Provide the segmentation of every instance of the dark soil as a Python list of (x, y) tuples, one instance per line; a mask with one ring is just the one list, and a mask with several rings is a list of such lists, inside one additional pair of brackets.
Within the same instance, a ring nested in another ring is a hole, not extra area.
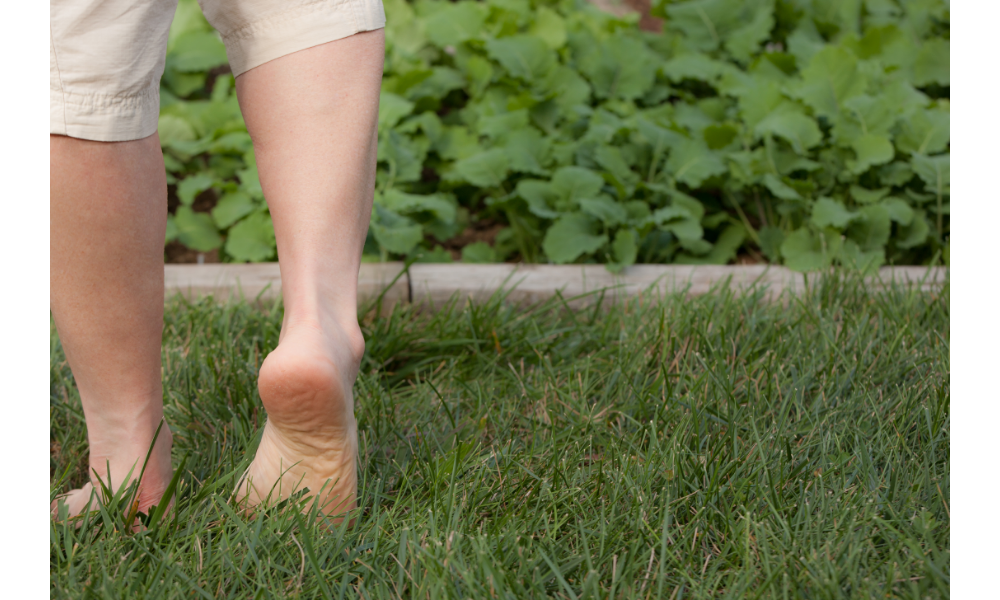
[(491, 246), (495, 246), (495, 239), (497, 235), (506, 225), (491, 219), (483, 219), (471, 224), (463, 231), (448, 241), (443, 243), (442, 246), (451, 253), (453, 260), (461, 260), (461, 249), (466, 246), (476, 242), (485, 242)]

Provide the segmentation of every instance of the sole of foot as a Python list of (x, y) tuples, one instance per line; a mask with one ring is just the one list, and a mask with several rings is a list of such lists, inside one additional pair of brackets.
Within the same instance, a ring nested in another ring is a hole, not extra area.
[(356, 508), (357, 482), (356, 463), (358, 451), (357, 428), (354, 412), (352, 389), (364, 349), (364, 342), (356, 323), (351, 327), (329, 326), (323, 327), (310, 323), (301, 323), (284, 328), (277, 348), (266, 357), (260, 369), (258, 387), (268, 417), (254, 460), (238, 486), (237, 498), (249, 507), (271, 507), (308, 487), (305, 496), (318, 503), (323, 514), (336, 517)]
[[(91, 481), (79, 488), (56, 497), (50, 505), (52, 519), (68, 518), (72, 519), (81, 515), (89, 503), (91, 510), (96, 510), (103, 499), (101, 491), (101, 482), (115, 492), (142, 476), (133, 506), (127, 508), (125, 512), (148, 514), (151, 508), (160, 502), (170, 482), (173, 472), (171, 461), (172, 435), (165, 424), (157, 437), (155, 446), (143, 473), (142, 468), (149, 448), (138, 446), (128, 448), (117, 448), (113, 451), (98, 454), (91, 450), (90, 465)], [(133, 529), (140, 527), (137, 520), (133, 525)]]

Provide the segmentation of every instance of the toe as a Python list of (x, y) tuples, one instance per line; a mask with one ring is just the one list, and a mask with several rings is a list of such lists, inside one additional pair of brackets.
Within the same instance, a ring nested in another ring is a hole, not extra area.
[(59, 508), (61, 504), (66, 506), (65, 517), (70, 518), (77, 516), (83, 512), (91, 498), (93, 494), (93, 487), (91, 483), (88, 483), (81, 488), (73, 490), (64, 495), (58, 497), (51, 503), (50, 507), (51, 513), (53, 518), (59, 518)]

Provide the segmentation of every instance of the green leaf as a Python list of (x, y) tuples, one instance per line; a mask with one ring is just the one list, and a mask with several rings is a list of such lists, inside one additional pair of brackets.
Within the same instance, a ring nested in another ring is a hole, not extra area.
[(254, 198), (260, 200), (264, 199), (262, 188), (260, 183), (258, 170), (255, 163), (254, 166), (246, 169), (237, 170), (236, 174), (239, 178), (240, 182), (239, 188)]
[(516, 192), (527, 204), (530, 212), (540, 217), (548, 219), (555, 219), (561, 214), (552, 208), (560, 198), (560, 194), (553, 190), (549, 182), (527, 179), (517, 182)]
[(667, 164), (667, 168), (672, 174), (676, 181), (683, 183), (692, 188), (697, 188), (709, 177), (727, 172), (728, 169), (719, 154), (709, 149), (705, 143), (699, 140), (689, 140), (682, 143), (676, 148), (671, 151)]
[(948, 195), (950, 183), (950, 153), (933, 156), (913, 155), (912, 162), (913, 170), (923, 181), (927, 190), (939, 196)]
[(772, 173), (772, 157), (765, 153), (765, 148), (758, 148), (752, 151), (743, 151), (731, 152), (727, 157), (730, 167), (731, 182), (738, 188), (757, 183), (767, 173)]
[(768, 40), (775, 23), (773, 15), (773, 6), (769, 4), (760, 5), (754, 12), (752, 16), (746, 24), (734, 30), (726, 35), (724, 43), (726, 50), (738, 61), (744, 63), (750, 60), (751, 56), (757, 53), (761, 44)]
[(623, 267), (631, 265), (636, 262), (638, 251), (638, 234), (634, 229), (626, 228), (617, 230), (611, 246), (613, 260), (617, 267)]
[(208, 147), (208, 152), (219, 154), (230, 152), (242, 154), (252, 148), (252, 141), (248, 133), (244, 131), (227, 133), (214, 140)]
[(885, 96), (874, 97), (863, 94), (847, 99), (843, 104), (843, 109), (840, 117), (832, 130), (832, 134), (836, 142), (842, 145), (850, 145), (860, 137), (869, 134), (887, 136), (897, 120), (902, 114), (898, 107), (893, 106)]
[(420, 213), (427, 213), (442, 222), (447, 224), (454, 223), (457, 215), (457, 206), (453, 198), (440, 194), (431, 194), (423, 195), (406, 193), (393, 188), (375, 195), (375, 202), (399, 214), (410, 215)]
[(852, 197), (855, 201), (861, 204), (872, 204), (880, 200), (888, 194), (891, 190), (887, 187), (875, 190), (871, 190), (855, 185), (851, 185), (849, 189)]
[(168, 114), (164, 114), (159, 116), (158, 127), (158, 133), (161, 146), (165, 147), (176, 142), (188, 142), (193, 141), (198, 138), (190, 123), (185, 119), (178, 116)]
[(889, 210), (881, 205), (871, 205), (860, 208), (859, 213), (862, 218), (855, 220), (848, 229), (847, 236), (856, 242), (862, 250), (867, 251), (878, 249), (884, 247), (889, 239), (891, 231), (891, 223)]
[(674, 108), (674, 112), (673, 123), (686, 129), (696, 138), (703, 138), (702, 132), (705, 128), (713, 124), (715, 120), (703, 111), (699, 106), (694, 104), (678, 103)]
[(827, 197), (820, 197), (812, 207), (811, 222), (819, 228), (832, 227), (838, 229), (842, 229), (847, 226), (850, 222), (857, 218), (857, 214), (847, 210), (841, 202)]
[(487, 243), (480, 241), (464, 246), (461, 251), (462, 262), (467, 263), (477, 263), (482, 264), (499, 262), (495, 250)]
[(478, 55), (471, 55), (465, 62), (460, 65), (469, 83), (468, 93), (473, 97), (479, 97), (485, 90), (488, 85), (492, 82), (494, 75), (494, 69), (492, 64), (485, 58)]
[(648, 120), (640, 117), (636, 122), (636, 127), (639, 132), (653, 147), (654, 156), (658, 153), (662, 154), (666, 150), (678, 146), (687, 139), (681, 134), (673, 130), (661, 127)]
[(625, 160), (623, 156), (620, 148), (608, 145), (601, 145), (594, 152), (594, 158), (597, 163), (615, 178), (616, 181), (630, 189), (639, 181), (639, 176), (633, 171)]
[(528, 34), (521, 34), (499, 39), (491, 39), (487, 41), (486, 48), (490, 57), (500, 63), (511, 76), (530, 82), (542, 79), (548, 76), (557, 64), (554, 53), (545, 43), (542, 39)]
[(453, 166), (454, 174), (466, 181), (476, 186), (486, 188), (499, 186), (505, 179), (510, 167), (510, 161), (506, 152), (501, 148), (494, 148), (458, 161)]
[[(653, 211), (648, 217), (648, 222), (656, 225), (661, 226), (665, 223), (676, 220), (691, 220), (697, 223), (697, 219), (685, 208), (680, 206), (668, 206)], [(700, 232), (697, 237), (701, 237)]]
[(179, 230), (177, 226), (173, 215), (168, 215), (166, 229), (165, 239), (165, 243), (169, 243), (177, 238), (179, 234)]
[(908, 183), (914, 177), (914, 172), (910, 164), (901, 161), (897, 161), (890, 164), (879, 167), (877, 171), (880, 183), (884, 185), (901, 187)]
[(868, 84), (868, 76), (859, 69), (857, 59), (847, 50), (834, 46), (827, 46), (814, 55), (802, 73), (803, 79), (802, 84), (795, 89), (794, 93), (813, 109), (816, 114), (832, 119), (838, 115), (843, 102), (852, 97), (863, 94)]
[[(662, 226), (662, 229), (669, 231), (675, 235), (687, 249), (691, 250), (697, 247), (691, 245), (692, 243), (703, 242), (704, 231), (699, 222), (693, 218), (685, 218), (678, 221), (669, 222)], [(710, 245), (704, 248), (700, 253), (708, 252)]]
[(680, 264), (726, 264), (735, 259), (738, 250), (746, 239), (746, 231), (743, 224), (729, 224), (708, 252), (699, 257), (695, 257), (682, 254), (678, 255), (675, 261)]
[(198, 195), (207, 190), (218, 182), (212, 175), (203, 172), (183, 179), (177, 184), (176, 191), (177, 196), (181, 203), (186, 206), (190, 206)]
[(757, 136), (773, 135), (785, 139), (797, 153), (803, 154), (820, 143), (824, 137), (814, 119), (801, 113), (789, 110), (788, 105), (784, 105), (771, 113), (757, 124), (755, 131)]
[(774, 263), (781, 263), (781, 246), (784, 241), (785, 237), (784, 231), (777, 227), (771, 226), (766, 226), (757, 231), (761, 249), (770, 261)]
[(938, 84), (944, 86), (950, 86), (950, 41), (938, 38), (924, 42), (917, 55), (914, 65), (913, 83), (919, 87), (931, 84)]
[(722, 124), (713, 124), (708, 126), (702, 131), (702, 135), (709, 148), (713, 150), (721, 149), (730, 145), (737, 137), (739, 132), (734, 126), (728, 123)]
[(200, 89), (204, 88), (207, 80), (207, 76), (205, 72), (183, 73), (174, 69), (166, 69), (161, 80), (161, 108), (163, 108), (163, 98), (162, 91), (166, 91), (171, 92), (178, 97), (185, 97), (190, 95)]
[(608, 227), (614, 227), (627, 221), (628, 215), (624, 207), (605, 195), (601, 195), (595, 198), (582, 198), (578, 200), (578, 204), (583, 212), (600, 220)]
[(856, 155), (856, 161), (848, 161), (848, 166), (854, 174), (862, 174), (872, 166), (888, 163), (894, 158), (894, 149), (891, 142), (886, 136), (869, 133), (854, 140), (851, 145)]
[(194, 211), (188, 206), (178, 206), (174, 219), (177, 230), (177, 240), (187, 247), (200, 252), (207, 252), (219, 248), (222, 244), (222, 240), (209, 214)]
[(176, 44), (177, 39), (187, 33), (195, 31), (202, 31), (211, 32), (212, 28), (205, 18), (201, 9), (196, 1), (192, 0), (182, 0), (177, 3), (177, 8), (170, 27), (168, 37), (168, 50), (172, 50)]
[(579, 213), (571, 213), (562, 216), (552, 224), (546, 233), (543, 243), (543, 250), (550, 260), (558, 265), (572, 262), (582, 255), (594, 253), (608, 242), (607, 235), (596, 233), (596, 222), (586, 215)]
[(527, 110), (522, 109), (511, 112), (503, 113), (496, 115), (480, 117), (476, 125), (479, 133), (490, 138), (498, 138), (503, 136), (508, 133), (525, 129), (529, 124), (529, 115)]
[[(703, 259), (713, 249), (713, 244), (705, 239), (685, 237), (678, 239), (682, 248), (697, 256), (694, 257), (686, 256), (685, 259), (689, 261), (695, 261)], [(675, 262), (682, 257), (679, 255), (675, 257)]]
[(416, 18), (413, 9), (406, 0), (383, 0), (384, 10), (387, 16), (386, 31), (387, 52), (401, 51), (405, 54), (415, 54), (426, 45), (427, 39), (423, 19)]
[(668, 190), (667, 193), (671, 200), (672, 205), (683, 209), (696, 220), (700, 221), (705, 215), (705, 207), (700, 201), (688, 195), (676, 190)]
[(887, 209), (890, 219), (896, 222), (902, 226), (907, 226), (911, 224), (914, 216), (914, 211), (904, 200), (894, 197), (890, 197), (881, 202), (881, 205)]
[(767, 173), (762, 177), (762, 182), (775, 197), (786, 200), (802, 200), (803, 198), (799, 192), (785, 183), (778, 177), (771, 173)]
[(477, 154), (481, 151), (477, 136), (462, 126), (452, 126), (444, 128), (439, 139), (433, 146), (440, 157), (447, 160), (459, 160), (471, 157)]
[(592, 84), (595, 95), (599, 98), (616, 98), (626, 100), (633, 100), (642, 96), (652, 87), (656, 75), (657, 58), (642, 41), (634, 37), (619, 34), (604, 41), (601, 45), (587, 46), (581, 48), (576, 61), (580, 70)]
[(685, 53), (674, 57), (664, 63), (660, 71), (671, 81), (677, 83), (687, 79), (711, 83), (726, 71), (725, 64), (713, 59), (703, 53)]
[(591, 88), (587, 81), (574, 70), (559, 64), (540, 84), (545, 93), (554, 96), (554, 101), (564, 115), (569, 113), (574, 107), (585, 104), (590, 100)]
[(216, 206), (212, 209), (211, 213), (215, 223), (220, 229), (225, 229), (243, 217), (251, 213), (257, 206), (252, 197), (244, 191), (237, 191), (224, 194), (219, 200)]
[(428, 16), (423, 21), (426, 33), (431, 42), (439, 48), (453, 47), (465, 41), (479, 37), (484, 31), (484, 26), (487, 12), (484, 6), (473, 2), (460, 2), (452, 4), (447, 4)]
[(421, 226), (415, 223), (410, 219), (399, 214), (379, 204), (374, 204), (370, 228), (377, 243), (386, 251), (405, 255), (410, 253), (423, 238), (423, 232)]
[(841, 264), (851, 269), (857, 270), (865, 274), (874, 274), (878, 268), (885, 263), (885, 252), (884, 248), (876, 248), (866, 251), (861, 249), (859, 245), (852, 240), (847, 240), (844, 244), (840, 259)]
[(801, 19), (798, 26), (787, 39), (789, 53), (794, 56), (798, 65), (807, 65), (816, 54), (821, 50), (827, 46), (826, 42), (818, 32), (812, 19)]
[(683, 46), (701, 51), (713, 51), (723, 44), (737, 59), (750, 54), (768, 37), (774, 22), (768, 23), (774, 4), (768, 0), (694, 0), (685, 2), (666, 4), (666, 26), (683, 37)]
[(227, 234), (227, 238), (225, 247), (226, 253), (238, 261), (263, 262), (274, 257), (276, 246), (273, 224), (270, 216), (264, 212), (255, 212), (230, 228)]
[(378, 127), (380, 131), (387, 129), (395, 125), (401, 119), (411, 113), (415, 105), (411, 102), (402, 97), (395, 94), (384, 92), (380, 92), (379, 103)]
[(411, 100), (417, 100), (424, 98), (442, 99), (452, 90), (464, 88), (466, 83), (465, 79), (459, 71), (446, 67), (433, 67), (431, 75), (407, 90), (404, 96)]
[(566, 44), (567, 36), (565, 22), (559, 14), (546, 6), (539, 6), (535, 13), (535, 19), (530, 28), (529, 33), (543, 40), (551, 49), (557, 50)]
[(826, 230), (818, 234), (807, 228), (800, 228), (789, 234), (781, 244), (781, 252), (787, 267), (795, 271), (804, 272), (820, 270), (829, 266), (834, 258), (840, 254), (842, 243), (841, 237), (836, 231)]
[(551, 187), (563, 200), (575, 200), (594, 197), (598, 195), (603, 187), (604, 181), (600, 175), (587, 168), (575, 166), (567, 166), (557, 170), (552, 178)]
[(177, 37), (166, 59), (168, 67), (186, 73), (209, 70), (228, 63), (225, 46), (214, 31), (190, 31)]
[(925, 243), (930, 232), (930, 228), (923, 210), (916, 210), (909, 225), (900, 226), (898, 229), (898, 234), (895, 240), (895, 244), (898, 248), (905, 249), (915, 248)]
[(453, 258), (450, 252), (439, 245), (436, 245), (433, 250), (420, 250), (416, 255), (416, 263), (453, 263)]
[(948, 146), (950, 139), (950, 113), (937, 109), (933, 110), (918, 110), (902, 123), (901, 131), (896, 140), (897, 146), (901, 151), (913, 154), (932, 154), (944, 151)]
[(393, 177), (394, 182), (420, 181), (424, 161), (430, 146), (430, 141), (424, 136), (411, 137), (400, 134), (396, 129), (390, 129), (384, 134), (380, 136), (378, 147), (378, 160), (388, 163), (389, 170)]
[(504, 150), (507, 152), (512, 170), (518, 172), (546, 175), (548, 170), (544, 169), (550, 158), (551, 150), (551, 141), (533, 128), (527, 127), (514, 130), (507, 135), (504, 142)]

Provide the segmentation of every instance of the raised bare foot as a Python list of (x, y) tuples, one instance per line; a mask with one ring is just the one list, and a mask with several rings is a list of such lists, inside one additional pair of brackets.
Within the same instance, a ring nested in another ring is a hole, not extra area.
[[(148, 433), (144, 435), (107, 435), (105, 440), (95, 440), (91, 435), (91, 448), (89, 462), (91, 481), (80, 488), (59, 496), (50, 505), (52, 518), (60, 518), (60, 504), (65, 504), (67, 518), (72, 518), (81, 514), (90, 501), (91, 510), (96, 510), (102, 496), (97, 478), (116, 492), (122, 487), (139, 478), (153, 435)], [(158, 504), (164, 494), (172, 476), (171, 454), (172, 436), (168, 426), (164, 424), (157, 437), (155, 446), (140, 482), (136, 506), (130, 508), (131, 512), (148, 514), (151, 507)], [(110, 477), (107, 471), (110, 464)]]
[(278, 347), (267, 356), (260, 369), (258, 387), (268, 417), (255, 458), (238, 488), (238, 499), (247, 501), (248, 506), (271, 506), (308, 487), (307, 495), (318, 501), (321, 509), (326, 515), (338, 515), (356, 507), (357, 482), (356, 463), (358, 447), (352, 390), (364, 350), (364, 340), (355, 320), (342, 326), (329, 320), (322, 326), (317, 321), (285, 323)]

